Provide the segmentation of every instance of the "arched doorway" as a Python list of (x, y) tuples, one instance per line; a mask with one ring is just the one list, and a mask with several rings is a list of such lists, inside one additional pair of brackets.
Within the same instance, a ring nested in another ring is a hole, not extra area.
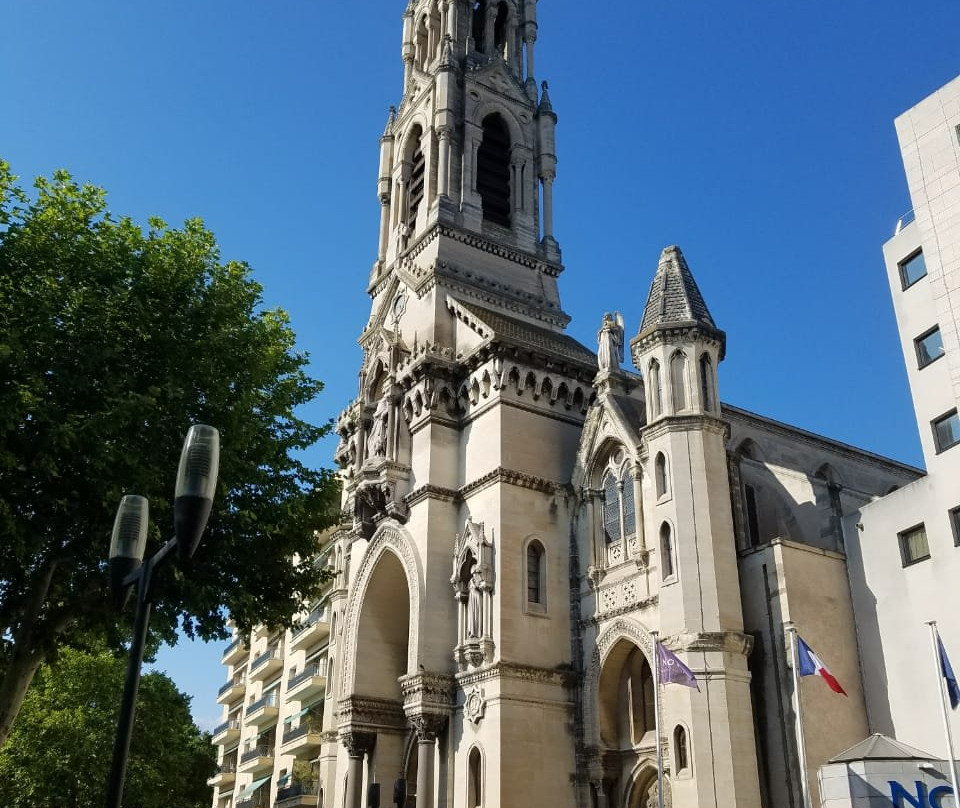
[(403, 771), (405, 742), (408, 732), (402, 709), (403, 697), (399, 679), (408, 673), (410, 606), (410, 588), (402, 561), (392, 550), (385, 550), (378, 558), (370, 575), (360, 608), (357, 633), (353, 696), (360, 700), (376, 700), (395, 716), (395, 728), (380, 726), (370, 758), (367, 782), (372, 782), (374, 773), (383, 793), (388, 795), (397, 773)]

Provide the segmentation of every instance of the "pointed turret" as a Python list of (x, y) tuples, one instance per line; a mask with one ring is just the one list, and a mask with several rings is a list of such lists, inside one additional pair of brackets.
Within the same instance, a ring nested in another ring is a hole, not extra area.
[(717, 331), (716, 325), (685, 259), (679, 247), (671, 246), (663, 250), (655, 276), (651, 286), (638, 336), (643, 338), (649, 330), (665, 326), (697, 326)]
[(638, 333), (630, 342), (632, 359), (645, 378), (649, 422), (667, 415), (696, 415), (718, 412), (718, 401), (714, 368), (725, 356), (725, 333), (718, 329), (679, 247), (671, 246), (663, 250), (650, 291)]

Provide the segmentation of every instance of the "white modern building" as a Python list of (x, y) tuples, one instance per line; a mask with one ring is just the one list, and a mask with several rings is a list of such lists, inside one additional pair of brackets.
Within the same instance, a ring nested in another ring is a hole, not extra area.
[[(380, 138), (377, 256), (367, 282), (372, 313), (358, 328), (364, 353), (359, 394), (338, 419), (344, 519), (317, 548), (337, 574), (323, 600), (308, 605), (295, 632), (259, 630), (228, 647), (213, 808), (360, 808), (377, 803), (413, 808), (650, 808), (657, 804), (656, 750), (665, 755), (665, 803), (684, 808), (801, 808), (785, 623), (793, 621), (828, 660), (851, 694), (844, 700), (806, 683), (808, 766), (817, 801), (817, 768), (878, 730), (936, 750), (927, 722), (910, 718), (909, 679), (890, 672), (890, 660), (928, 659), (917, 612), (951, 591), (937, 563), (922, 564), (923, 547), (949, 564), (950, 467), (960, 373), (956, 316), (948, 320), (960, 250), (942, 251), (951, 220), (943, 143), (911, 123), (924, 178), (917, 220), (888, 254), (900, 264), (922, 246), (928, 267), (897, 303), (908, 350), (927, 365), (916, 371), (918, 407), (931, 451), (930, 474), (722, 403), (719, 366), (729, 348), (679, 247), (650, 258), (650, 293), (621, 314), (601, 315), (596, 351), (568, 337), (559, 289), (564, 268), (552, 217), (557, 115), (533, 68), (538, 29), (536, 0), (410, 0), (402, 20), (403, 96)], [(654, 729), (653, 654), (657, 636), (694, 671), (700, 688), (662, 687), (660, 735)], [(895, 634), (919, 638), (911, 651), (890, 648)], [(948, 641), (959, 641), (945, 606), (939, 613)], [(948, 360), (937, 355), (937, 325)]]

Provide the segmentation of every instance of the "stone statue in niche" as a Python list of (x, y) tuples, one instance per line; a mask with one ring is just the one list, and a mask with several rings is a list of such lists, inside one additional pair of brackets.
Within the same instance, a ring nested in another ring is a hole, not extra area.
[(468, 519), (463, 533), (457, 536), (453, 564), (453, 573), (450, 580), (457, 603), (458, 619), (458, 639), (454, 655), (462, 671), (493, 660), (493, 604), (494, 582), (493, 543), (485, 537), (483, 524)]
[(368, 446), (368, 457), (373, 458), (385, 457), (387, 453), (387, 438), (389, 418), (388, 413), (388, 402), (385, 396), (378, 404), (373, 417)]
[(597, 335), (598, 343), (598, 366), (600, 371), (611, 371), (618, 370), (624, 358), (624, 321), (620, 312), (608, 313), (604, 314), (602, 323)]

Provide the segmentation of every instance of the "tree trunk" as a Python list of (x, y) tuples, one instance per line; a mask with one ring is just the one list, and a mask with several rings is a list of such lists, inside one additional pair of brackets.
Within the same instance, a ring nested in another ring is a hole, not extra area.
[(28, 689), (37, 671), (44, 660), (44, 654), (38, 650), (25, 648), (18, 644), (0, 685), (0, 750), (5, 745), (13, 724), (19, 712)]
[(41, 568), (20, 624), (14, 634), (13, 653), (0, 684), (0, 750), (5, 745), (33, 678), (46, 657), (45, 644), (38, 642), (36, 631), (40, 616), (49, 591), (57, 564), (56, 560), (51, 560)]

